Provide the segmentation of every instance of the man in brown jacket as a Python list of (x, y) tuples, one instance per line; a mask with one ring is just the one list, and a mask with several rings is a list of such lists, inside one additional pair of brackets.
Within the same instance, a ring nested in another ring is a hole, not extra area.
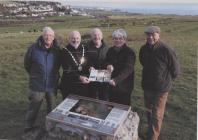
[(139, 57), (140, 62), (143, 67), (142, 74), (142, 85), (144, 92), (145, 105), (148, 110), (147, 112), (148, 126), (148, 132), (147, 139), (145, 140), (157, 140), (160, 133), (161, 126), (164, 114), (165, 106), (170, 89), (171, 91), (172, 80), (176, 78), (179, 72), (179, 66), (175, 53), (172, 48), (169, 47), (160, 40), (160, 28), (157, 26), (150, 26), (145, 29), (146, 38), (146, 44), (142, 46), (140, 50)]

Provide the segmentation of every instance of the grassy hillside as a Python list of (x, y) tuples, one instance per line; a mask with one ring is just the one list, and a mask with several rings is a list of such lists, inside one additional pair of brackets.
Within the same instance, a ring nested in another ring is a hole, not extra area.
[[(50, 26), (55, 29), (57, 35), (59, 40), (62, 44), (66, 43), (67, 34), (72, 30), (79, 30), (83, 35), (89, 32), (90, 28), (97, 26), (101, 28), (104, 34), (104, 38), (109, 45), (111, 45), (111, 35), (112, 31), (118, 28), (125, 28), (128, 34), (128, 44), (135, 50), (137, 58), (135, 66), (135, 87), (131, 99), (132, 99), (131, 104), (133, 109), (138, 112), (141, 120), (139, 130), (140, 135), (145, 135), (146, 129), (146, 121), (142, 87), (141, 86), (141, 67), (138, 58), (138, 53), (141, 45), (143, 45), (145, 40), (143, 31), (144, 31), (145, 26), (152, 24), (160, 26), (162, 30), (161, 38), (176, 50), (177, 55), (181, 65), (181, 75), (174, 81), (174, 85), (168, 99), (160, 140), (194, 140), (196, 139), (197, 97), (197, 50), (198, 42), (197, 38), (198, 34), (198, 16), (160, 16), (162, 15), (148, 16), (138, 15), (118, 16), (114, 15), (106, 19), (98, 19), (86, 17), (53, 17), (38, 21), (20, 22), (22, 21), (10, 22), (4, 26), (0, 26), (0, 115), (0, 139), (20, 139), (23, 133), (24, 117), (28, 101), (26, 96), (28, 81), (28, 76), (24, 69), (23, 64), (24, 53), (29, 45), (36, 40), (41, 33), (40, 30), (45, 26)], [(45, 105), (43, 105), (37, 122), (42, 123), (45, 115)], [(57, 103), (60, 103), (60, 95), (58, 95)]]

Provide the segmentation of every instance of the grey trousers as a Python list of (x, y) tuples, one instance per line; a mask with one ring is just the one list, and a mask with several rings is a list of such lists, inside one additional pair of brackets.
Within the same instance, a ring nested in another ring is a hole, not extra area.
[(33, 127), (34, 124), (36, 119), (41, 106), (42, 102), (44, 98), (46, 99), (47, 107), (47, 113), (51, 112), (54, 109), (55, 105), (55, 94), (52, 92), (43, 92), (33, 91), (30, 89), (29, 88), (28, 94), (29, 104), (27, 110), (27, 112), (25, 116), (25, 128), (29, 128)]

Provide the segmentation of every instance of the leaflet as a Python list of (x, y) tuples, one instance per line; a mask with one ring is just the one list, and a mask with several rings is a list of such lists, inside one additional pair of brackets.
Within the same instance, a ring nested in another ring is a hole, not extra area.
[(101, 82), (109, 82), (111, 78), (111, 73), (107, 70), (91, 70), (89, 78), (90, 81)]

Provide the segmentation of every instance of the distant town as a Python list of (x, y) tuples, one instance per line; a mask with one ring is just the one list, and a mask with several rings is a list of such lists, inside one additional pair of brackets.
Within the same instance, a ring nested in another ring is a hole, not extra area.
[(88, 16), (88, 15), (85, 11), (78, 9), (73, 8), (69, 5), (62, 5), (61, 3), (57, 2), (38, 1), (2, 1), (4, 2), (0, 2), (0, 19), (11, 18), (43, 18), (47, 16), (60, 16), (71, 15), (75, 15)]

